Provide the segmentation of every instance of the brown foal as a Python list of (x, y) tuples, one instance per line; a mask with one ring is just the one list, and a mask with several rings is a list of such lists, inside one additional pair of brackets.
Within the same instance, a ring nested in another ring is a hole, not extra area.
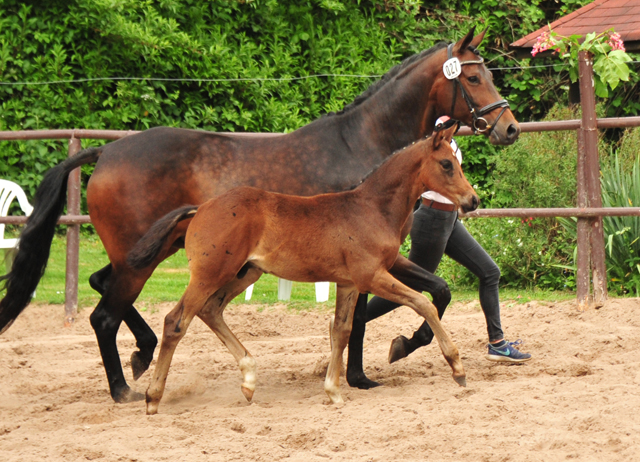
[(441, 325), (436, 309), (426, 297), (402, 284), (388, 272), (396, 259), (414, 203), (425, 190), (440, 192), (464, 211), (475, 210), (478, 199), (449, 146), (456, 126), (441, 131), (394, 154), (355, 188), (342, 192), (303, 197), (273, 193), (249, 187), (236, 188), (199, 206), (187, 206), (170, 213), (155, 224), (129, 254), (129, 263), (138, 269), (153, 264), (164, 255), (164, 247), (171, 245), (180, 221), (191, 218), (184, 243), (192, 275), (187, 289), (175, 308), (166, 316), (161, 347), (153, 377), (146, 394), (147, 414), (157, 413), (173, 354), (194, 316), (199, 316), (218, 336), (236, 359), (243, 376), (242, 390), (247, 400), (251, 401), (255, 388), (255, 360), (229, 329), (222, 316), (225, 305), (264, 272), (286, 279), (305, 282), (330, 281), (337, 283), (335, 321), (331, 334), (331, 355), (324, 386), (325, 391), (333, 403), (342, 403), (339, 381), (343, 352), (349, 340), (355, 303), (359, 293), (371, 293), (412, 308), (429, 323), (458, 384), (466, 385), (465, 374), (457, 348)]

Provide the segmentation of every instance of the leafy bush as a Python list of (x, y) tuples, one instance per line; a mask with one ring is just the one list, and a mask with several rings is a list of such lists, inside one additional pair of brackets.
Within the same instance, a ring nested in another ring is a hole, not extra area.
[[(575, 289), (575, 274), (557, 265), (569, 266), (573, 248), (572, 241), (562, 227), (557, 223), (550, 227), (548, 223), (540, 219), (494, 218), (463, 219), (464, 225), (472, 236), (476, 239), (493, 259), (501, 270), (501, 287), (511, 287), (549, 289)], [(470, 286), (477, 286), (477, 278), (469, 271), (446, 256), (440, 266), (437, 274), (446, 279), (453, 288), (460, 288)]]
[[(607, 255), (607, 266), (609, 285), (619, 293), (635, 292), (636, 295), (640, 295), (640, 217), (628, 216), (624, 217), (603, 217), (603, 229), (606, 237)], [(602, 169), (602, 193), (603, 207), (627, 207), (640, 205), (640, 156), (636, 154), (635, 161), (631, 169), (626, 169), (618, 156)]]
[[(576, 135), (574, 131), (558, 132), (526, 133), (513, 145), (502, 149), (492, 158), (493, 168), (485, 191), (479, 190), (485, 208), (520, 208), (571, 207), (575, 206), (577, 145)], [(573, 272), (564, 268), (571, 265), (575, 238), (553, 218), (528, 218), (524, 219), (508, 218), (475, 218), (464, 220), (464, 225), (494, 260), (501, 270), (501, 286), (553, 289), (571, 289), (575, 287), (575, 277)], [(473, 274), (449, 259), (445, 259), (437, 273), (455, 286), (477, 285), (477, 280)], [(555, 106), (546, 117), (551, 120), (572, 119), (578, 117), (574, 110)], [(463, 150), (465, 162), (469, 155), (468, 151)]]
[[(640, 217), (634, 216), (613, 217), (603, 217), (603, 230), (605, 237), (606, 265), (607, 269), (608, 289), (621, 295), (631, 293), (640, 296)], [(626, 131), (620, 142), (617, 150), (611, 149), (612, 154), (602, 159), (601, 177), (602, 199), (603, 207), (637, 207), (640, 202), (640, 137), (640, 128)], [(561, 222), (570, 234), (575, 238), (577, 225), (577, 219), (562, 219)]]
[[(531, 208), (540, 207), (571, 207), (575, 205), (577, 152), (577, 137), (575, 131), (557, 131), (555, 132), (523, 133), (515, 144), (506, 148), (496, 157), (494, 170), (492, 175), (493, 183), (489, 201), (491, 207)], [(563, 120), (579, 118), (578, 114), (572, 109), (557, 106), (552, 109), (544, 120)]]
[[(493, 68), (519, 64), (505, 53), (508, 44), (589, 0), (515, 0), (471, 2), (463, 0), (429, 2), (428, 7), (415, 0), (375, 0), (354, 2), (343, 0), (212, 0), (79, 0), (75, 2), (52, 0), (47, 2), (0, 0), (0, 80), (6, 84), (0, 86), (0, 130), (75, 128), (112, 129), (144, 129), (158, 124), (221, 131), (288, 132), (310, 122), (326, 112), (340, 110), (372, 82), (372, 78), (324, 77), (299, 80), (286, 80), (316, 74), (381, 75), (402, 59), (443, 40), (454, 41), (473, 26), (488, 27), (482, 53)], [(0, 158), (5, 159), (2, 175), (21, 183), (31, 197), (44, 171), (66, 157), (66, 142), (33, 142), (0, 143)], [(496, 70), (493, 77), (522, 116), (533, 114), (528, 102), (536, 99), (539, 83), (527, 84), (542, 75), (554, 75), (547, 70), (530, 70), (532, 78), (513, 71)], [(468, 173), (475, 183), (484, 188), (495, 147), (469, 150)], [(59, 82), (35, 85), (16, 84), (20, 82)], [(564, 90), (549, 99), (553, 101), (564, 98)], [(86, 167), (83, 182), (92, 169)], [(147, 80), (126, 80), (131, 77), (141, 77)], [(84, 145), (103, 143), (85, 140)]]

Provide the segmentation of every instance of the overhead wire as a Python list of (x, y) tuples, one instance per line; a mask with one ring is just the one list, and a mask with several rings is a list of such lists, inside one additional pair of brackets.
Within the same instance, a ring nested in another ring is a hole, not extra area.
[[(275, 77), (217, 78), (175, 78), (153, 77), (102, 77), (60, 80), (37, 82), (10, 82), (0, 81), (0, 85), (10, 86), (27, 85), (43, 85), (66, 84), (81, 83), (103, 81), (152, 81), (175, 82), (203, 82), (203, 83), (255, 81), (255, 82), (268, 81), (294, 81), (305, 80), (315, 78), (329, 78), (333, 77), (342, 78), (357, 78), (368, 79), (381, 78), (383, 74), (364, 75), (356, 74), (313, 74), (306, 76), (284, 77)], [(549, 64), (547, 65), (523, 66), (501, 67), (487, 68), (491, 71), (500, 71), (534, 69), (556, 67), (567, 67), (566, 65), (560, 64)], [(630, 64), (640, 63), (640, 61), (631, 61)]]

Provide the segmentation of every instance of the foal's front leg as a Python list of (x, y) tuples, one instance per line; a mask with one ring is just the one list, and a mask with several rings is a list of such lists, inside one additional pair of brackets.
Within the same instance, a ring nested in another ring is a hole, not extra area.
[(337, 288), (335, 318), (334, 324), (330, 332), (331, 338), (331, 354), (324, 386), (325, 391), (329, 397), (332, 403), (336, 404), (344, 402), (340, 393), (339, 382), (339, 378), (342, 365), (343, 353), (348, 343), (350, 334), (352, 329), (353, 317), (355, 306), (359, 293), (355, 286), (344, 286), (338, 285)]
[(460, 386), (466, 386), (466, 377), (462, 363), (460, 359), (458, 350), (448, 334), (444, 329), (440, 321), (437, 310), (433, 304), (423, 295), (411, 289), (396, 279), (386, 271), (381, 271), (376, 274), (371, 284), (371, 292), (378, 296), (410, 307), (426, 320), (434, 333), (445, 358), (452, 369), (454, 379)]

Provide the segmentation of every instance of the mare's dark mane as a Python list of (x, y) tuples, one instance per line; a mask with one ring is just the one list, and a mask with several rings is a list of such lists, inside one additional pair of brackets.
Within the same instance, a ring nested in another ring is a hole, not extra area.
[(363, 93), (358, 96), (349, 104), (340, 111), (336, 113), (330, 113), (326, 116), (339, 115), (348, 112), (361, 104), (370, 97), (377, 92), (388, 82), (402, 71), (417, 61), (421, 60), (439, 50), (446, 47), (448, 44), (444, 42), (440, 42), (430, 48), (407, 58), (397, 65), (392, 68), (377, 81), (370, 85)]

